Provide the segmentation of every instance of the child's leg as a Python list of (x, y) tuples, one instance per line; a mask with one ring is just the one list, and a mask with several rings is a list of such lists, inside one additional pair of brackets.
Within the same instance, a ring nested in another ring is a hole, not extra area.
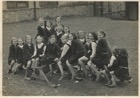
[(28, 77), (30, 66), (31, 68), (31, 61), (28, 61), (27, 63), (25, 75), (26, 80), (29, 76)]
[(20, 63), (16, 65), (15, 66), (14, 70), (13, 71), (15, 75), (17, 71), (21, 66), (23, 64)]
[(72, 76), (71, 80), (73, 80), (76, 75), (76, 74), (72, 66), (67, 59), (66, 63), (68, 67), (72, 74)]
[(111, 81), (108, 75), (106, 70), (103, 70), (102, 72), (104, 75), (107, 81), (108, 82), (104, 85), (110, 85), (111, 83)]
[(86, 77), (88, 73), (88, 72), (86, 68), (84, 63), (82, 62), (84, 61), (88, 61), (88, 58), (84, 56), (84, 57), (79, 58), (78, 61), (78, 62), (83, 69), (85, 74)]
[(59, 68), (61, 73), (61, 77), (60, 77), (59, 81), (63, 79), (64, 77), (64, 73), (61, 61), (60, 60), (57, 64)]
[(92, 70), (92, 72), (96, 74), (97, 78), (96, 76), (96, 81), (98, 81), (100, 76), (100, 72), (97, 70), (95, 65), (90, 61), (89, 60), (88, 65)]
[(12, 60), (10, 64), (10, 67), (7, 73), (11, 73), (14, 65), (15, 64), (15, 60)]
[(111, 80), (112, 84), (107, 86), (111, 87), (115, 87), (116, 86), (116, 82), (113, 74), (114, 72), (112, 70), (111, 75)]

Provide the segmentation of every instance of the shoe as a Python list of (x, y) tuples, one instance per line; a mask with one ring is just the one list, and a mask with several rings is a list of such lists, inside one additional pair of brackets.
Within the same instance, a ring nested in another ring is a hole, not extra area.
[(107, 82), (109, 83), (103, 84), (106, 86), (111, 85), (111, 82)]
[(116, 87), (116, 84), (111, 84), (107, 86), (110, 88)]
[(64, 74), (63, 73), (59, 79), (60, 82), (64, 77)]

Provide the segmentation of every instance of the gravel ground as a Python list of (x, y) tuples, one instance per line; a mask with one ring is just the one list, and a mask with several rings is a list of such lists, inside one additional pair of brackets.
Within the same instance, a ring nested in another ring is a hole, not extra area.
[(110, 44), (111, 48), (116, 45), (118, 46), (127, 48), (129, 55), (129, 60), (130, 74), (131, 74), (133, 78), (133, 82), (131, 83), (125, 83), (124, 85), (120, 85), (115, 88), (109, 88), (103, 85), (103, 83), (91, 82), (89, 80), (85, 80), (79, 83), (74, 83), (74, 81), (70, 81), (65, 79), (63, 81), (59, 82), (57, 81), (59, 77), (55, 74), (53, 81), (56, 83), (61, 83), (60, 87), (56, 88), (52, 88), (47, 85), (44, 80), (30, 81), (25, 81), (24, 78), (24, 74), (25, 72), (23, 71), (17, 75), (13, 75), (11, 74), (7, 75), (6, 72), (8, 69), (7, 59), (8, 57), (8, 51), (10, 44), (10, 38), (13, 36), (19, 37), (23, 37), (28, 34), (32, 35), (33, 38), (37, 33), (37, 22), (35, 21), (18, 23), (4, 24), (3, 25), (3, 96), (137, 96), (138, 94), (138, 21), (125, 21), (111, 20), (106, 18), (86, 17), (70, 17), (68, 18), (64, 18), (62, 21), (64, 25), (68, 25), (70, 28), (72, 32), (80, 30), (83, 30), (87, 32), (93, 31), (102, 30), (106, 31), (107, 35), (107, 37), (106, 37)]

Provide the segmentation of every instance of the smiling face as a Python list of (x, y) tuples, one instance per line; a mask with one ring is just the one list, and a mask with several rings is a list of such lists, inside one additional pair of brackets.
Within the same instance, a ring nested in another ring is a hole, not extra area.
[(51, 27), (51, 21), (48, 20), (46, 23), (47, 26), (50, 27)]
[(68, 39), (72, 41), (73, 39), (73, 38), (72, 34), (69, 34), (68, 37)]
[(68, 35), (66, 34), (62, 36), (61, 39), (62, 43), (65, 44), (68, 40)]
[(30, 44), (32, 40), (31, 36), (29, 35), (27, 36), (26, 37), (26, 43)]
[(56, 42), (55, 34), (54, 36), (53, 34), (50, 38), (50, 43), (52, 44)]
[(93, 36), (90, 32), (88, 35), (89, 40), (91, 40), (92, 41), (94, 37)]
[(15, 38), (12, 39), (12, 44), (15, 45), (17, 44), (17, 39)]
[(21, 45), (23, 45), (23, 41), (20, 37), (18, 40), (18, 44)]
[(61, 17), (59, 16), (57, 17), (56, 18), (56, 22), (59, 23), (61, 22)]
[(36, 40), (38, 44), (42, 43), (43, 42), (43, 38), (41, 36), (37, 36), (37, 39)]
[(97, 34), (98, 38), (99, 41), (101, 39), (105, 37), (104, 36), (102, 33), (98, 32)]
[(66, 25), (64, 28), (64, 32), (67, 33), (69, 33), (69, 29)]

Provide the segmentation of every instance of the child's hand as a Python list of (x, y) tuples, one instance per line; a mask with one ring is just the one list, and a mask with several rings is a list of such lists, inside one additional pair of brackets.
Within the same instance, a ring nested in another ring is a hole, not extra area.
[(55, 57), (54, 62), (58, 62), (59, 60), (60, 59), (56, 58)]
[(42, 54), (43, 55), (38, 55), (41, 57), (45, 56)]
[(91, 55), (90, 58), (90, 60), (94, 57)]

